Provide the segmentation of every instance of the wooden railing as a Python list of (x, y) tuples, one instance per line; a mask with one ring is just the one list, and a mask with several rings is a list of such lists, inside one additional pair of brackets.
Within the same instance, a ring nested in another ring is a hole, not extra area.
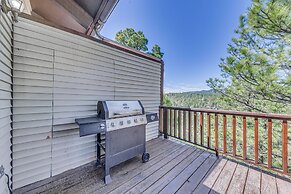
[(206, 109), (196, 109), (173, 107), (160, 106), (160, 129), (165, 138), (172, 137), (213, 150), (217, 153), (224, 154), (253, 164), (259, 166), (273, 170), (290, 176), (290, 164), (288, 167), (288, 126), (291, 122), (291, 115), (257, 113)]

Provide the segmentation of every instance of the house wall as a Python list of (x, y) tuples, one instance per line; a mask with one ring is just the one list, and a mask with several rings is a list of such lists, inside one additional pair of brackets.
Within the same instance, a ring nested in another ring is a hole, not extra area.
[[(158, 112), (158, 108), (160, 104), (161, 64), (105, 45), (55, 28), (26, 19), (20, 17), (20, 21), (15, 25), (14, 40), (13, 99), (13, 189), (59, 174), (65, 171), (87, 163), (96, 159), (96, 136), (79, 137), (79, 128), (74, 122), (76, 118), (96, 115), (96, 105), (98, 100), (141, 100), (145, 107), (146, 111)], [(147, 140), (158, 137), (158, 122), (147, 125)]]
[[(3, 165), (5, 169), (5, 173), (7, 173), (11, 178), (11, 102), (12, 96), (11, 91), (11, 86), (12, 80), (11, 76), (12, 70), (11, 72), (12, 66), (12, 54), (11, 56), (12, 49), (11, 45), (12, 41), (12, 22), (5, 14), (1, 15), (0, 13), (0, 74), (0, 166)], [(0, 180), (0, 193), (2, 194), (9, 193), (7, 186), (7, 179), (4, 175)]]

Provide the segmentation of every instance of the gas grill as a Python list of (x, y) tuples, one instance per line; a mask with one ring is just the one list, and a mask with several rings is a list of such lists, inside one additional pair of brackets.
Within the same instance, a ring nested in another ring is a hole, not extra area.
[[(79, 125), (80, 131), (80, 136), (95, 135), (97, 134), (97, 165), (103, 165), (105, 170), (105, 176), (104, 178), (106, 185), (112, 181), (110, 175), (110, 168), (138, 155), (142, 155), (142, 161), (147, 162), (151, 156), (146, 151), (146, 123), (157, 121), (158, 117), (157, 113), (145, 113), (143, 105), (140, 101), (99, 101), (97, 105), (97, 117), (93, 117), (76, 119), (76, 123)], [(102, 161), (101, 152), (101, 148), (105, 153), (105, 157)], [(102, 142), (102, 135), (105, 135), (105, 140)]]

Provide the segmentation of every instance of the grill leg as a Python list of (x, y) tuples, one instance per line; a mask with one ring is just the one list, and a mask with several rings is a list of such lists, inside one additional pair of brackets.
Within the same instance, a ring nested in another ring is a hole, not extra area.
[(99, 132), (97, 135), (97, 143), (98, 141), (97, 146), (97, 160), (96, 165), (98, 165), (96, 166), (101, 165), (101, 146), (100, 148), (101, 140), (101, 135)]
[(110, 169), (111, 168), (107, 167), (106, 163), (105, 165), (105, 179), (104, 177), (105, 184), (110, 184), (112, 181), (111, 177), (109, 173)]
[(105, 151), (105, 163), (104, 170), (105, 172), (104, 176), (104, 180), (105, 184), (108, 184), (112, 182), (111, 176), (110, 175), (110, 167), (112, 167), (108, 164), (110, 164), (109, 160), (110, 156), (110, 147), (109, 142), (112, 138), (112, 134), (110, 132), (106, 132), (105, 145), (106, 150)]

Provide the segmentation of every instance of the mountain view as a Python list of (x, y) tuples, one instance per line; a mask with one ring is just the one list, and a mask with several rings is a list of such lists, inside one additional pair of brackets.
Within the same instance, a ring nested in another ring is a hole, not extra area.
[(222, 107), (219, 102), (219, 99), (220, 95), (215, 93), (213, 90), (202, 90), (200, 91), (196, 91), (177, 93), (169, 93), (165, 94), (164, 100), (164, 104), (168, 106), (169, 106), (189, 107), (194, 108), (204, 108), (215, 109), (222, 108)]

